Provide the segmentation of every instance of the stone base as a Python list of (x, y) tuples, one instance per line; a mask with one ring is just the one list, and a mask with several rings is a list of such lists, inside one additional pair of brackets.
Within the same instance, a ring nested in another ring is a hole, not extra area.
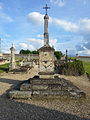
[(41, 78), (45, 79), (49, 79), (54, 78), (54, 75), (39, 75), (40, 78), (43, 79)]
[(46, 79), (42, 78), (39, 78), (39, 76), (35, 76), (37, 77), (31, 78), (28, 80), (23, 82), (20, 86), (19, 90), (17, 91), (11, 91), (9, 94), (10, 98), (21, 99), (26, 99), (30, 98), (28, 99), (35, 97), (33, 98), (38, 97), (46, 97), (53, 96), (55, 98), (65, 96), (63, 97), (81, 98), (85, 98), (86, 94), (79, 89), (79, 88), (74, 85), (69, 81), (62, 78), (58, 78), (58, 77)]

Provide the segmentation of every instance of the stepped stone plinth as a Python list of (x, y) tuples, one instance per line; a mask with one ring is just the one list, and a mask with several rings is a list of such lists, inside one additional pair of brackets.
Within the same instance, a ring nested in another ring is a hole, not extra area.
[(85, 96), (86, 96), (84, 92), (82, 92), (79, 88), (74, 85), (69, 81), (64, 79), (64, 78), (55, 77), (50, 79), (39, 78), (39, 76), (35, 76), (37, 77), (30, 78), (29, 80), (25, 81), (20, 85), (20, 89), (19, 89), (15, 91), (11, 91), (10, 93), (10, 97), (13, 98), (17, 98), (21, 99), (24, 98), (24, 99), (36, 97), (48, 97), (52, 96), (54, 98), (65, 96), (65, 97), (78, 98), (85, 98)]

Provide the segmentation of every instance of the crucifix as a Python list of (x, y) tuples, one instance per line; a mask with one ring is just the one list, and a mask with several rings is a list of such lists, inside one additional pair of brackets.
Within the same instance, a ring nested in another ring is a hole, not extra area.
[(46, 16), (47, 14), (47, 10), (51, 8), (47, 6), (47, 3), (45, 7), (42, 8), (46, 10)]

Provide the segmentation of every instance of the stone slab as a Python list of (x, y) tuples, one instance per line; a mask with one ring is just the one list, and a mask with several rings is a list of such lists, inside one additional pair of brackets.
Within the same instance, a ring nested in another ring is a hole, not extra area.
[(54, 78), (54, 75), (39, 75), (39, 77), (45, 79), (49, 79)]
[(9, 93), (9, 97), (12, 99), (30, 99), (31, 98), (32, 92), (30, 91), (17, 91), (13, 90), (15, 91), (10, 91)]
[(83, 92), (75, 92), (61, 91), (33, 91), (32, 96), (54, 96), (52, 97), (59, 96), (64, 96), (68, 97), (81, 98), (85, 98), (85, 93)]

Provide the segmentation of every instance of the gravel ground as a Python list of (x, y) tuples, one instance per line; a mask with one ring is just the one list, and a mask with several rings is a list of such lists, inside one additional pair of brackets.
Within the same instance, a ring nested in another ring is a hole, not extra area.
[(67, 76), (59, 76), (71, 81), (87, 94), (87, 98), (86, 99), (78, 100), (80, 99), (76, 100), (74, 98), (74, 100), (62, 98), (60, 99), (41, 99), (23, 100), (12, 100), (8, 99), (6, 95), (8, 91), (21, 81), (26, 80), (31, 77), (33, 77), (33, 75), (31, 74), (6, 74), (6, 73), (0, 75), (0, 120), (90, 120), (90, 83), (86, 77), (84, 76), (79, 77)]

